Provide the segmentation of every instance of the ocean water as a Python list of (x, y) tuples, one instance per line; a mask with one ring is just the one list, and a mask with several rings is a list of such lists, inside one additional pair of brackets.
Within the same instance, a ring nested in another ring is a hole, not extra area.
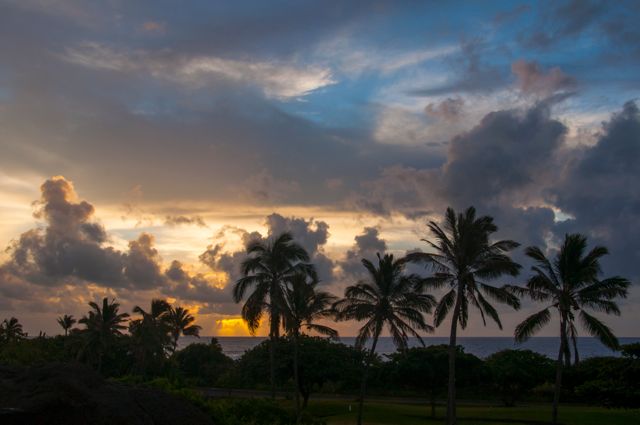
[[(463, 346), (466, 352), (484, 358), (496, 352), (506, 349), (528, 349), (547, 356), (553, 359), (557, 357), (559, 346), (559, 337), (535, 337), (522, 344), (516, 344), (512, 337), (458, 337), (458, 344)], [(233, 359), (237, 359), (247, 350), (252, 348), (267, 338), (264, 337), (216, 337), (222, 347), (224, 353)], [(589, 337), (578, 337), (578, 349), (582, 359), (599, 356), (618, 356), (619, 354), (602, 345), (597, 339)], [(375, 351), (381, 355), (390, 354), (396, 351), (391, 338), (381, 336)], [(199, 338), (186, 336), (179, 339), (179, 349), (193, 343), (208, 343), (211, 337), (203, 337)], [(425, 345), (448, 344), (448, 337), (423, 337)], [(619, 338), (620, 344), (640, 342), (640, 338)], [(343, 337), (339, 340), (345, 344), (352, 345), (356, 342), (354, 337)], [(417, 338), (411, 338), (408, 343), (412, 347), (421, 346)]]

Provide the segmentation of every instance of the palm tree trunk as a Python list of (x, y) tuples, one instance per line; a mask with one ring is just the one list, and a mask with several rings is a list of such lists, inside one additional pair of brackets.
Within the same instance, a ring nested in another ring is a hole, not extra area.
[(577, 338), (575, 334), (572, 334), (572, 340), (574, 352), (574, 365), (576, 365), (578, 364), (580, 360), (577, 343)]
[(553, 403), (552, 414), (552, 424), (557, 424), (558, 411), (558, 407), (560, 395), (562, 374), (563, 360), (563, 356), (565, 352), (566, 336), (566, 327), (564, 319), (561, 319), (561, 336), (560, 347), (556, 367), (556, 378), (555, 383)]
[(270, 337), (269, 348), (270, 372), (271, 394), (271, 398), (275, 400), (276, 396), (275, 379), (275, 337), (271, 332)]
[(299, 387), (300, 383), (299, 379), (298, 360), (298, 338), (297, 333), (295, 330), (293, 333), (294, 357), (294, 370), (295, 392), (295, 396), (296, 424), (300, 424), (300, 391)]
[(368, 356), (367, 357), (365, 364), (361, 386), (359, 402), (358, 411), (357, 421), (357, 425), (362, 425), (362, 421), (363, 407), (366, 390), (366, 386), (369, 368), (371, 361), (375, 355), (375, 351), (377, 344), (380, 332), (381, 331), (377, 329), (372, 342), (372, 346)]
[(457, 347), (456, 341), (457, 335), (457, 327), (461, 306), (462, 288), (458, 288), (457, 298), (452, 317), (449, 348), (449, 356), (448, 387), (447, 412), (447, 425), (456, 425), (456, 390), (455, 367), (455, 363)]

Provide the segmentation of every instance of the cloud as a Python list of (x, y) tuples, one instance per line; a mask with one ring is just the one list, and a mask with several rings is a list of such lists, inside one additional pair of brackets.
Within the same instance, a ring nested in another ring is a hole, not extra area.
[(175, 215), (167, 215), (165, 218), (165, 225), (171, 226), (171, 227), (183, 225), (195, 225), (199, 227), (208, 227), (206, 223), (202, 217), (197, 215), (193, 216)]
[(589, 28), (605, 14), (606, 10), (605, 3), (597, 0), (572, 0), (568, 1), (555, 3), (553, 8), (548, 12), (545, 8), (535, 25), (537, 29), (530, 34), (522, 35), (523, 44), (527, 47), (540, 48), (547, 48), (557, 43), (567, 40), (575, 39), (578, 35)]
[(215, 282), (210, 278), (201, 273), (197, 273), (193, 274), (186, 270), (184, 265), (180, 261), (174, 260), (166, 270), (165, 275), (169, 282), (163, 289), (163, 294), (188, 302), (196, 302), (202, 304), (207, 308), (212, 308), (221, 313), (237, 312), (238, 308), (233, 301), (231, 291), (232, 285), (224, 285), (224, 282)]
[(637, 266), (640, 261), (640, 249), (638, 243), (640, 236), (640, 166), (640, 113), (635, 102), (628, 102), (603, 125), (601, 133), (595, 146), (581, 148), (577, 157), (568, 166), (560, 183), (551, 189), (554, 203), (564, 212), (574, 217), (560, 224), (559, 237), (563, 232), (576, 231), (589, 234), (595, 242), (603, 244), (610, 249), (611, 255), (606, 258), (605, 262), (607, 273), (619, 273), (638, 281), (640, 277)]
[(556, 67), (550, 69), (546, 72), (535, 62), (529, 62), (522, 60), (518, 60), (512, 64), (511, 68), (517, 79), (517, 86), (522, 93), (527, 94), (531, 94), (546, 97), (560, 91), (567, 91), (575, 88), (576, 82), (574, 78), (564, 73), (560, 68)]
[(333, 279), (333, 270), (334, 266), (333, 261), (325, 254), (324, 249), (329, 237), (329, 225), (325, 222), (312, 219), (308, 220), (296, 217), (285, 217), (279, 214), (274, 213), (266, 217), (266, 224), (268, 228), (268, 236), (271, 237), (278, 235), (284, 232), (291, 232), (295, 241), (299, 243), (309, 254), (313, 263), (315, 264), (319, 278), (323, 282), (331, 282)]
[(141, 29), (146, 32), (153, 33), (164, 33), (166, 30), (166, 24), (162, 22), (156, 21), (146, 21), (141, 25)]
[(329, 225), (325, 222), (312, 219), (307, 220), (299, 217), (287, 217), (274, 213), (265, 217), (265, 224), (268, 233), (264, 236), (258, 232), (249, 232), (243, 229), (226, 226), (216, 235), (217, 239), (229, 240), (230, 233), (240, 237), (242, 249), (231, 251), (226, 250), (224, 242), (210, 245), (205, 252), (200, 255), (199, 260), (214, 270), (220, 270), (225, 272), (229, 278), (229, 282), (233, 282), (240, 277), (240, 265), (246, 257), (246, 248), (251, 242), (275, 237), (285, 232), (290, 232), (293, 236), (295, 241), (301, 245), (308, 253), (312, 262), (316, 267), (321, 282), (332, 282), (334, 263), (326, 254), (324, 249), (329, 237)]
[(163, 78), (193, 87), (201, 87), (216, 84), (216, 78), (240, 82), (259, 87), (267, 97), (286, 99), (304, 96), (318, 89), (335, 83), (330, 70), (324, 67), (280, 62), (230, 59), (212, 56), (196, 56), (188, 57), (168, 51), (156, 52), (141, 50), (118, 50), (106, 45), (94, 42), (87, 42), (80, 45), (68, 48), (64, 56), (69, 62), (91, 68), (129, 73), (138, 72), (157, 78)]
[(41, 186), (41, 198), (36, 204), (34, 216), (44, 222), (44, 226), (31, 229), (25, 232), (8, 246), (9, 260), (0, 267), (0, 275), (3, 282), (22, 282), (46, 286), (61, 286), (67, 284), (81, 285), (94, 284), (111, 287), (142, 290), (161, 287), (165, 283), (159, 253), (155, 248), (153, 234), (141, 233), (138, 238), (129, 242), (127, 251), (121, 251), (107, 244), (109, 239), (105, 228), (94, 219), (95, 207), (86, 201), (79, 201), (72, 182), (61, 176), (56, 176), (45, 181)]
[(480, 39), (475, 39), (462, 42), (460, 48), (460, 53), (454, 56), (452, 63), (454, 70), (451, 77), (446, 83), (432, 87), (412, 89), (409, 94), (415, 96), (424, 96), (428, 97), (452, 94), (460, 94), (464, 93), (475, 94), (484, 94), (492, 92), (504, 86), (506, 81), (506, 76), (502, 69), (486, 62), (484, 52), (487, 48), (486, 43)]
[(425, 113), (430, 117), (443, 120), (449, 122), (453, 122), (459, 119), (465, 103), (463, 98), (458, 97), (448, 98), (438, 103), (429, 103), (425, 108)]
[(362, 232), (354, 237), (355, 242), (352, 248), (347, 251), (343, 260), (339, 262), (341, 273), (341, 280), (346, 281), (353, 280), (361, 277), (364, 271), (361, 261), (363, 259), (367, 259), (370, 261), (374, 261), (378, 253), (382, 255), (387, 251), (387, 244), (385, 240), (380, 237), (379, 227), (365, 227)]

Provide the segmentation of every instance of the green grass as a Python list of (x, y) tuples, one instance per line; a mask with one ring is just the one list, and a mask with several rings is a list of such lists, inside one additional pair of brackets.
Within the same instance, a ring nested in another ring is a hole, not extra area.
[[(504, 407), (468, 405), (460, 404), (458, 408), (458, 423), (462, 425), (493, 425), (524, 424), (541, 425), (550, 421), (551, 413), (551, 405), (531, 405), (508, 408)], [(430, 410), (429, 406), (376, 402), (365, 403), (363, 423), (370, 425), (424, 425), (444, 423), (445, 407), (439, 405), (436, 411), (437, 418), (430, 418)], [(640, 425), (640, 410), (610, 409), (598, 407), (561, 405), (559, 413), (559, 422), (565, 425)], [(357, 404), (352, 401), (312, 401), (309, 405), (310, 412), (326, 420), (329, 425), (355, 424)], [(350, 404), (353, 411), (348, 411)]]

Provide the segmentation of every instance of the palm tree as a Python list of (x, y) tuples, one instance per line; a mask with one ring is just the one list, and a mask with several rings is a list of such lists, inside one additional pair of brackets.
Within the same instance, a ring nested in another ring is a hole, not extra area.
[(469, 303), (477, 308), (485, 325), (487, 315), (502, 329), (498, 312), (484, 296), (518, 309), (520, 305), (518, 298), (505, 289), (490, 285), (486, 281), (506, 275), (517, 276), (521, 266), (511, 260), (506, 253), (520, 245), (512, 240), (502, 240), (491, 243), (489, 237), (498, 230), (491, 216), (476, 217), (476, 210), (470, 206), (465, 212), (457, 215), (451, 207), (446, 210), (444, 229), (434, 222), (429, 222), (429, 229), (435, 236), (435, 241), (423, 239), (435, 252), (431, 253), (418, 252), (407, 255), (407, 261), (421, 263), (433, 269), (434, 275), (422, 281), (425, 287), (438, 288), (449, 286), (449, 290), (440, 300), (434, 312), (434, 323), (436, 327), (441, 325), (449, 312), (453, 308), (450, 334), (447, 421), (448, 425), (454, 425), (456, 421), (455, 364), (457, 328), (459, 324), (463, 330), (468, 322)]
[(404, 274), (406, 259), (394, 260), (393, 255), (386, 254), (382, 258), (378, 252), (378, 267), (368, 260), (362, 258), (362, 263), (368, 273), (367, 279), (345, 289), (345, 298), (333, 304), (339, 320), (349, 320), (366, 321), (359, 331), (356, 341), (356, 346), (362, 348), (368, 339), (372, 337), (372, 345), (364, 363), (358, 410), (357, 424), (361, 425), (368, 370), (371, 362), (375, 356), (375, 351), (379, 336), (386, 324), (396, 346), (402, 350), (406, 349), (409, 335), (417, 337), (422, 344), (422, 339), (416, 330), (432, 332), (433, 328), (425, 322), (423, 313), (430, 313), (436, 302), (434, 296), (421, 293), (419, 289), (421, 278), (414, 274)]
[(190, 314), (189, 310), (181, 307), (170, 307), (164, 321), (168, 324), (172, 338), (172, 352), (175, 352), (180, 335), (199, 337), (199, 333), (201, 329), (201, 326), (192, 324), (195, 320), (194, 316)]
[(5, 342), (9, 343), (26, 338), (27, 334), (23, 330), (22, 324), (20, 324), (17, 318), (13, 317), (8, 319), (4, 319), (0, 326), (0, 342)]
[(338, 335), (337, 331), (327, 326), (313, 323), (318, 319), (334, 316), (334, 310), (330, 307), (338, 299), (330, 293), (316, 290), (318, 280), (308, 281), (308, 276), (304, 274), (296, 274), (288, 281), (284, 292), (283, 319), (283, 326), (292, 339), (294, 350), (294, 371), (295, 391), (296, 423), (300, 422), (300, 394), (298, 340), (302, 328), (336, 339)]
[(577, 334), (575, 323), (577, 314), (584, 329), (591, 335), (597, 338), (608, 347), (616, 350), (619, 346), (617, 339), (608, 326), (584, 310), (589, 309), (610, 314), (620, 315), (620, 310), (614, 299), (619, 297), (626, 298), (630, 281), (616, 275), (599, 281), (598, 277), (601, 273), (600, 258), (609, 253), (605, 247), (597, 246), (587, 253), (587, 238), (579, 234), (568, 234), (554, 260), (550, 261), (538, 247), (528, 247), (525, 254), (536, 262), (532, 269), (534, 274), (528, 281), (525, 288), (512, 287), (512, 292), (530, 296), (534, 300), (548, 303), (544, 309), (528, 317), (516, 327), (515, 337), (518, 342), (525, 341), (551, 321), (551, 308), (557, 311), (560, 321), (560, 345), (556, 368), (556, 377), (552, 416), (553, 424), (557, 422), (558, 407), (564, 356), (566, 361), (569, 357), (569, 335), (574, 341)]
[(141, 315), (141, 319), (131, 320), (129, 330), (135, 343), (134, 347), (138, 363), (138, 367), (144, 369), (154, 360), (164, 359), (167, 349), (171, 344), (170, 329), (167, 320), (171, 307), (167, 301), (160, 299), (153, 299), (151, 303), (151, 308), (149, 313), (139, 306), (133, 308), (134, 313)]
[(251, 333), (255, 333), (265, 312), (269, 315), (270, 363), (271, 398), (275, 398), (275, 342), (279, 335), (282, 316), (281, 310), (284, 300), (284, 293), (286, 282), (297, 273), (304, 273), (315, 279), (316, 273), (313, 265), (309, 264), (309, 256), (302, 246), (294, 242), (291, 234), (286, 232), (266, 240), (260, 240), (252, 242), (247, 246), (246, 253), (248, 257), (242, 262), (241, 269), (242, 277), (234, 284), (233, 295), (236, 304), (242, 300), (249, 289), (253, 289), (242, 308), (242, 315)]
[(57, 322), (63, 329), (64, 331), (64, 335), (67, 336), (69, 331), (77, 321), (75, 319), (72, 315), (66, 315), (66, 314), (61, 317), (58, 317)]
[(97, 369), (101, 372), (103, 357), (116, 337), (122, 335), (122, 330), (126, 329), (125, 323), (128, 319), (129, 315), (126, 313), (118, 313), (120, 305), (113, 300), (111, 302), (105, 297), (102, 302), (102, 308), (96, 302), (88, 302), (91, 309), (86, 316), (84, 316), (77, 322), (86, 326), (82, 331), (86, 339), (85, 345), (80, 355), (88, 351), (92, 351), (97, 355), (98, 365)]

